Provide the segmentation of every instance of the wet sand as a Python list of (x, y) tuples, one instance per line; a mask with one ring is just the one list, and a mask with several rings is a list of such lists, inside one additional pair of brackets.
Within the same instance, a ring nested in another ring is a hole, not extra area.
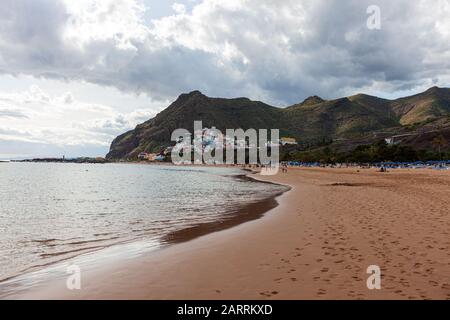
[[(203, 223), (179, 230), (171, 233), (161, 239), (162, 243), (166, 243), (171, 244), (176, 243), (180, 243), (191, 240), (210, 233), (228, 229), (246, 222), (261, 218), (266, 212), (278, 206), (276, 198), (286, 192), (290, 190), (290, 188), (286, 186), (285, 190), (279, 192), (268, 198), (254, 202), (246, 203), (242, 203), (231, 210), (220, 219), (212, 222)], [(245, 175), (241, 175), (233, 176), (234, 179), (257, 181), (252, 176), (243, 174)], [(258, 182), (271, 183), (273, 182), (257, 180)], [(252, 170), (248, 170), (249, 172), (253, 172)]]
[[(22, 293), (11, 298), (52, 299), (450, 299), (450, 172), (430, 170), (393, 170), (387, 174), (368, 169), (301, 169), (290, 169), (288, 173), (256, 178), (291, 186), (292, 190), (277, 198), (280, 205), (268, 212), (260, 219), (244, 223), (229, 229), (209, 234), (153, 252), (129, 261), (99, 267), (92, 271), (82, 272), (82, 290), (69, 291), (62, 280), (51, 281), (38, 289)], [(366, 270), (369, 265), (379, 265), (382, 273), (381, 290), (368, 290), (366, 284), (368, 276)]]

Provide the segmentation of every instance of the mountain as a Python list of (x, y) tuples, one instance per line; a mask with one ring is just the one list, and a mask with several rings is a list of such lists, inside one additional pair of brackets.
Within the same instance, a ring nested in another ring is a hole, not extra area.
[(228, 99), (208, 97), (198, 91), (180, 95), (169, 107), (151, 119), (139, 125), (135, 129), (125, 133), (113, 140), (107, 159), (136, 158), (140, 152), (155, 152), (174, 144), (171, 140), (171, 133), (178, 128), (184, 128), (192, 132), (194, 121), (202, 120), (204, 127), (215, 127), (225, 132), (225, 129), (261, 129), (279, 128), (281, 136), (292, 136), (302, 143), (313, 144), (324, 139), (343, 140), (351, 142), (376, 138), (380, 132), (389, 135), (404, 134), (413, 130), (433, 130), (436, 126), (450, 128), (450, 89), (434, 87), (424, 92), (413, 96), (392, 100), (388, 100), (363, 94), (332, 100), (325, 100), (317, 96), (309, 97), (302, 102), (285, 108), (278, 108), (264, 103), (243, 98)]
[(317, 96), (311, 96), (307, 98), (299, 105), (305, 106), (318, 104), (326, 101)]
[(253, 128), (275, 128), (279, 123), (283, 123), (283, 115), (280, 109), (260, 102), (252, 101), (246, 98), (227, 99), (207, 97), (197, 90), (187, 94), (183, 94), (166, 109), (153, 118), (139, 125), (134, 129), (116, 138), (111, 145), (111, 149), (107, 156), (108, 159), (117, 159), (135, 157), (142, 151), (157, 151), (172, 144), (171, 140), (171, 134), (175, 129), (183, 128), (193, 132), (194, 121), (202, 120), (204, 127), (215, 127), (224, 131), (228, 128), (240, 128), (244, 129)]
[(436, 87), (432, 87), (423, 93), (395, 100), (391, 104), (392, 109), (399, 118), (400, 125), (410, 125), (436, 120), (442, 117), (447, 116), (450, 112), (450, 89), (445, 89)]

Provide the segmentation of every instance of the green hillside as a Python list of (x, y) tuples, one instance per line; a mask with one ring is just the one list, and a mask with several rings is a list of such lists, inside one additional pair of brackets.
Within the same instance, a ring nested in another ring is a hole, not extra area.
[(221, 130), (242, 128), (267, 129), (280, 129), (281, 135), (295, 137), (298, 141), (312, 145), (317, 141), (330, 140), (340, 140), (352, 145), (361, 139), (368, 139), (375, 132), (403, 133), (408, 130), (424, 128), (429, 131), (429, 126), (438, 123), (440, 127), (449, 124), (450, 106), (450, 89), (434, 87), (420, 94), (394, 100), (388, 100), (362, 94), (326, 101), (316, 96), (310, 97), (301, 103), (284, 108), (277, 108), (258, 101), (252, 101), (246, 98), (226, 99), (208, 97), (197, 91), (182, 95), (166, 109), (153, 118), (139, 125), (133, 130), (123, 134), (114, 140), (107, 158), (112, 159), (134, 158), (141, 152), (155, 152), (173, 144), (170, 140), (172, 132), (178, 128), (184, 128), (192, 132), (194, 121), (202, 119), (204, 127), (215, 127)]

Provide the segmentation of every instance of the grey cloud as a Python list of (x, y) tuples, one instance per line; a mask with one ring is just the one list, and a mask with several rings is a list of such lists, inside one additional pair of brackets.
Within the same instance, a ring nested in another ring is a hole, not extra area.
[[(36, 0), (5, 0), (0, 9), (0, 69), (7, 73), (21, 73), (65, 79), (80, 79), (129, 91), (147, 92), (156, 99), (172, 98), (182, 92), (199, 89), (210, 95), (221, 96), (246, 96), (279, 104), (294, 103), (311, 94), (334, 97), (379, 85), (390, 91), (410, 89), (433, 83), (433, 79), (439, 79), (441, 85), (448, 85), (450, 65), (450, 41), (448, 34), (438, 32), (436, 22), (448, 23), (449, 8), (445, 6), (445, 1), (434, 1), (425, 12), (423, 0), (373, 1), (342, 0), (304, 1), (246, 1), (237, 9), (224, 4), (213, 6), (204, 5), (202, 16), (190, 16), (171, 18), (159, 22), (167, 29), (158, 29), (158, 24), (143, 37), (129, 38), (130, 48), (118, 48), (116, 36), (92, 40), (81, 50), (63, 40), (63, 33), (70, 20), (67, 9), (60, 1)], [(366, 29), (366, 8), (372, 4), (380, 5), (382, 12), (382, 29), (376, 31)], [(227, 58), (223, 51), (226, 44), (236, 49), (236, 57)], [(194, 39), (201, 42), (196, 47)], [(168, 33), (161, 36), (162, 30)]]
[(65, 7), (61, 1), (43, 0), (22, 0), (18, 1), (10, 0), (3, 0), (0, 9), (0, 31), (2, 40), (0, 43), (0, 57), (8, 64), (2, 69), (6, 72), (17, 73), (30, 73), (36, 75), (53, 67), (62, 67), (71, 61), (63, 58), (68, 52), (61, 38), (61, 34), (68, 17)]
[(0, 109), (0, 118), (4, 117), (5, 118), (28, 118), (28, 116), (21, 111), (20, 110), (12, 109)]
[(138, 124), (143, 122), (151, 117), (155, 113), (148, 110), (137, 110), (129, 114), (118, 114), (111, 118), (93, 120), (88, 122), (82, 123), (75, 123), (74, 127), (86, 130), (90, 132), (99, 133), (103, 134), (110, 135), (111, 139), (120, 134), (128, 130), (132, 129)]
[(30, 133), (26, 131), (22, 131), (11, 128), (1, 128), (0, 126), (0, 135), (10, 136), (15, 137), (30, 137), (31, 135)]

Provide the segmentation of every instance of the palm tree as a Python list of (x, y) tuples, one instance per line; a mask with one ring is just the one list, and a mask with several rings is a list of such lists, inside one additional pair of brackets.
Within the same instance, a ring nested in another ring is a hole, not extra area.
[(432, 145), (436, 148), (437, 148), (439, 153), (440, 159), (441, 161), (442, 159), (442, 149), (448, 146), (448, 143), (444, 136), (442, 134), (439, 136), (434, 138), (432, 142)]

